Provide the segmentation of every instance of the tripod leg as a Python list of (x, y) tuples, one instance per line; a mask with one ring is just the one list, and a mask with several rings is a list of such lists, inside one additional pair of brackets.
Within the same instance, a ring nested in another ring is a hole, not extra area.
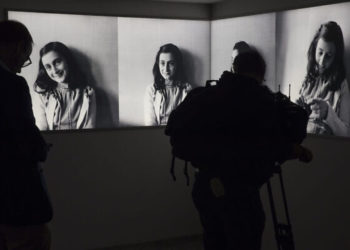
[(288, 245), (288, 249), (294, 250), (295, 248), (294, 239), (291, 225), (291, 221), (289, 216), (289, 212), (287, 203), (286, 196), (283, 179), (282, 177), (282, 173), (280, 170), (279, 174), (280, 186), (281, 184), (281, 189), (283, 200), (285, 211), (285, 213), (287, 221), (287, 225), (286, 229), (287, 231), (285, 236), (286, 238), (286, 243), (284, 244)]
[(269, 201), (271, 209), (273, 223), (274, 225), (275, 237), (277, 245), (277, 249), (280, 250), (282, 250), (281, 247), (279, 239), (279, 232), (277, 219), (275, 207), (273, 197), (271, 185), (270, 180), (267, 181), (267, 186), (269, 198)]
[(289, 211), (288, 209), (286, 197), (284, 185), (282, 174), (280, 171), (279, 176), (279, 178), (280, 182), (282, 195), (283, 199), (284, 206), (285, 208), (285, 212), (288, 225), (291, 225), (291, 223), (289, 215)]

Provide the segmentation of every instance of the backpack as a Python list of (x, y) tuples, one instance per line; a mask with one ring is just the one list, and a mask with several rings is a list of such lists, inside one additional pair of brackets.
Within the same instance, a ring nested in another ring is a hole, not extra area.
[(194, 166), (198, 168), (209, 165), (214, 159), (215, 152), (210, 152), (211, 145), (217, 144), (217, 135), (214, 131), (210, 120), (211, 116), (209, 110), (214, 110), (210, 105), (210, 98), (216, 94), (216, 86), (212, 86), (208, 84), (204, 87), (198, 87), (191, 90), (183, 101), (170, 114), (165, 130), (165, 134), (170, 137), (170, 142), (172, 149), (172, 162), (170, 171), (174, 180), (177, 180), (174, 173), (175, 161), (175, 157), (185, 161), (184, 173), (187, 179), (187, 185), (189, 185), (189, 179), (187, 171), (189, 161)]
[(225, 129), (229, 126), (222, 121), (218, 121), (221, 116), (217, 114), (221, 107), (217, 102), (223, 93), (219, 91), (218, 86), (221, 82), (225, 82), (230, 83), (233, 74), (229, 72), (224, 72), (217, 84), (213, 86), (209, 84), (204, 87), (198, 87), (190, 91), (182, 103), (170, 114), (167, 125), (165, 129), (165, 134), (170, 137), (170, 142), (172, 149), (172, 161), (170, 173), (175, 181), (177, 179), (174, 173), (175, 161), (175, 157), (185, 161), (184, 173), (187, 179), (187, 185), (189, 185), (189, 179), (187, 171), (189, 161), (195, 168), (209, 168), (214, 166), (220, 156), (222, 151), (226, 147), (230, 147), (234, 152), (237, 148), (237, 155), (243, 155), (254, 154), (264, 156), (262, 155), (272, 154), (276, 161), (282, 162), (288, 159), (288, 155), (282, 150), (281, 144), (300, 144), (306, 136), (306, 128), (308, 119), (308, 115), (306, 111), (298, 105), (290, 101), (288, 97), (279, 92), (267, 96), (274, 98), (271, 102), (275, 109), (277, 121), (276, 127), (270, 137), (274, 137), (269, 142), (273, 147), (257, 146), (256, 148), (251, 144), (247, 147), (240, 147), (241, 138), (240, 131), (234, 131), (239, 139), (231, 142)]

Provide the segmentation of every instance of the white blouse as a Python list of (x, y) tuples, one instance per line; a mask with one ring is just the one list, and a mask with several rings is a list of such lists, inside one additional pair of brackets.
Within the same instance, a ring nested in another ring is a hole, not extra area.
[(187, 83), (185, 83), (184, 88), (181, 88), (176, 85), (166, 85), (164, 91), (156, 90), (153, 84), (148, 86), (145, 93), (144, 102), (144, 120), (146, 126), (162, 125), (166, 125), (170, 114), (184, 99), (189, 91), (191, 90), (191, 86)]
[(53, 93), (47, 93), (43, 94), (35, 93), (33, 100), (33, 108), (36, 124), (40, 130), (60, 130), (71, 129), (94, 128), (96, 121), (96, 103), (95, 92), (92, 88), (88, 86), (83, 89), (71, 89), (65, 84), (58, 84), (57, 88), (55, 89)]

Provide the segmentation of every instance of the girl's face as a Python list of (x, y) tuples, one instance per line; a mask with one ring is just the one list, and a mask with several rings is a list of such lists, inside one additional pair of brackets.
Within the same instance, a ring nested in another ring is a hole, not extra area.
[(175, 75), (177, 66), (177, 64), (173, 55), (174, 54), (168, 53), (161, 53), (159, 56), (159, 70), (162, 76), (165, 80), (172, 80)]
[(63, 83), (67, 80), (68, 72), (68, 65), (65, 59), (58, 53), (54, 51), (49, 51), (49, 52), (42, 56), (41, 60), (46, 72), (50, 78), (54, 81), (58, 83)]
[(334, 60), (336, 51), (335, 44), (332, 42), (328, 42), (323, 39), (324, 38), (320, 38), (317, 43), (315, 54), (315, 58), (319, 73), (324, 73), (324, 71), (330, 68)]

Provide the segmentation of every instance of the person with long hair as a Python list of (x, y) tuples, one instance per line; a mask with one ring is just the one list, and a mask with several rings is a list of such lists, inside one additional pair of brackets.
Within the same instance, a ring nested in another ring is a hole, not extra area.
[(156, 56), (156, 59), (153, 68), (154, 83), (147, 87), (144, 100), (144, 111), (145, 125), (149, 126), (162, 125), (166, 125), (169, 116), (172, 110), (176, 108), (184, 99), (191, 88), (190, 84), (186, 82), (183, 63), (182, 54), (178, 47), (170, 43), (161, 46)]
[(310, 115), (307, 129), (308, 133), (341, 136), (349, 136), (350, 116), (350, 97), (344, 62), (344, 42), (342, 30), (338, 24), (332, 20), (321, 25), (317, 31), (312, 41), (308, 50), (308, 56), (307, 73), (301, 88), (299, 98), (295, 101), (304, 107), (309, 111)]
[(60, 42), (50, 42), (43, 47), (40, 51), (39, 71), (34, 86), (34, 90), (37, 94), (33, 103), (35, 105), (34, 112), (37, 126), (42, 130), (56, 130), (73, 129), (94, 128), (96, 121), (96, 103), (95, 92), (92, 87), (87, 85), (87, 80), (85, 76), (79, 68), (77, 63), (70, 50), (67, 46)]

